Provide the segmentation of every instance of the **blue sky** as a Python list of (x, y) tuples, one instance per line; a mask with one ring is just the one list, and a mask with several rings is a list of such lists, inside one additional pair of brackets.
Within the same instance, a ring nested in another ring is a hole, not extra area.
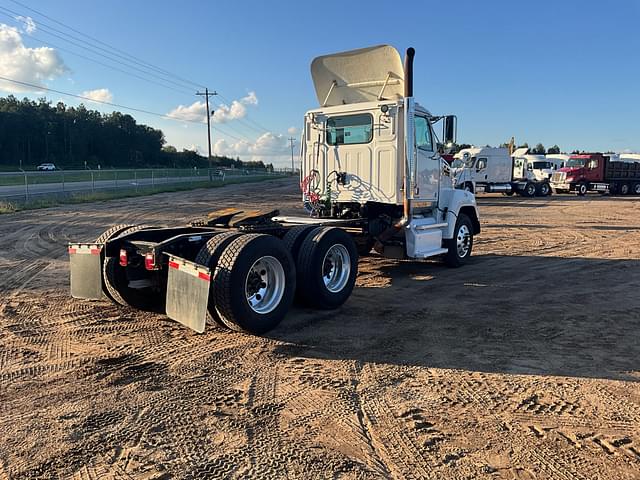
[[(23, 4), (157, 66), (221, 93), (212, 107), (220, 111), (213, 129), (218, 151), (287, 164), (288, 138), (300, 126), (304, 112), (317, 106), (308, 66), (316, 55), (385, 43), (404, 51), (407, 46), (416, 47), (415, 92), (418, 101), (435, 113), (454, 113), (459, 117), (458, 141), (475, 144), (499, 144), (514, 135), (517, 142), (558, 144), (564, 149), (640, 151), (640, 21), (640, 1), (555, 1), (515, 2), (489, 1), (427, 2), (329, 1), (323, 4), (291, 1), (271, 2), (133, 1), (19, 0)], [(0, 23), (19, 28), (20, 39), (25, 48), (43, 47), (45, 42), (56, 45), (56, 60), (63, 62), (63, 70), (42, 73), (32, 82), (76, 94), (105, 89), (102, 93), (116, 103), (166, 114), (183, 105), (183, 113), (197, 119), (201, 111), (191, 85), (182, 85), (177, 92), (73, 56), (68, 50), (109, 62), (46, 32), (46, 27), (64, 28), (9, 0), (0, 0)], [(206, 126), (195, 123), (179, 122), (132, 112), (139, 121), (164, 130), (169, 145), (206, 148)], [(24, 72), (6, 71), (7, 62), (0, 62), (0, 75), (27, 80), (32, 73), (28, 64), (23, 64)], [(36, 30), (28, 33), (25, 25), (12, 19), (5, 9), (33, 18)], [(0, 36), (0, 56), (13, 53), (1, 44), (8, 38)], [(46, 94), (55, 101), (77, 102), (57, 94)], [(110, 112), (111, 108), (92, 104), (93, 108)], [(218, 103), (231, 107), (234, 100), (239, 104), (226, 111)], [(11, 86), (0, 83), (4, 95)], [(397, 12), (385, 16), (391, 5)]]

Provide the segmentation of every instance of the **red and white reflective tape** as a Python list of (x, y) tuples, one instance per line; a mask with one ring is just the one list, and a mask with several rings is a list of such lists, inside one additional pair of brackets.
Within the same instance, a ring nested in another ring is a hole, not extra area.
[(94, 244), (73, 244), (69, 245), (68, 252), (70, 254), (84, 254), (99, 255), (101, 251), (102, 246)]
[(177, 261), (171, 257), (168, 263), (169, 268), (179, 270), (190, 275), (209, 282), (210, 280), (210, 274), (205, 267), (200, 267), (197, 265), (190, 262), (181, 262)]

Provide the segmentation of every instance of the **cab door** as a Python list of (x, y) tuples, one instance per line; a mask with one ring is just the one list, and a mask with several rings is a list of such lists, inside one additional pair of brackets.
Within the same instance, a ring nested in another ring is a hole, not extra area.
[(436, 153), (430, 124), (426, 116), (415, 114), (415, 133), (416, 155), (417, 159), (416, 166), (416, 190), (414, 198), (427, 201), (437, 201), (438, 197), (440, 174), (440, 156)]

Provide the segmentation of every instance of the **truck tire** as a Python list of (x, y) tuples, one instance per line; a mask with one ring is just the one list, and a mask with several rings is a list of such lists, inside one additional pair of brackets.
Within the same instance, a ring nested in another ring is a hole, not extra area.
[(585, 196), (588, 190), (587, 184), (583, 182), (576, 184), (576, 194), (579, 196)]
[[(209, 268), (213, 274), (214, 273), (220, 258), (227, 246), (234, 240), (243, 234), (236, 232), (224, 232), (214, 236), (203, 245), (195, 258), (194, 262)], [(215, 308), (214, 288), (210, 287), (207, 308), (210, 317), (219, 325), (226, 327), (225, 323), (221, 321)]]
[(536, 193), (536, 186), (534, 183), (528, 182), (525, 186), (522, 192), (522, 195), (526, 197), (534, 197)]
[(135, 225), (127, 224), (120, 224), (111, 227), (102, 233), (95, 241), (97, 243), (106, 243), (110, 239), (118, 235), (125, 230), (130, 228), (135, 227)]
[(223, 252), (216, 268), (212, 282), (216, 309), (219, 318), (226, 326), (234, 330), (255, 334), (262, 334), (276, 327), (284, 317), (292, 305), (296, 287), (296, 279), (295, 262), (281, 240), (274, 236), (261, 234), (245, 234), (232, 241)]
[(473, 228), (472, 223), (469, 217), (463, 213), (459, 213), (456, 223), (453, 238), (445, 241), (448, 251), (445, 255), (445, 262), (447, 266), (454, 268), (460, 267), (466, 263), (471, 254), (473, 243)]
[(629, 184), (625, 183), (621, 183), (623, 184), (620, 184), (619, 193), (622, 195), (628, 195), (630, 191), (630, 189)]
[(635, 195), (640, 195), (640, 183), (635, 183), (633, 186), (632, 190)]
[[(120, 224), (111, 227), (98, 236), (95, 242), (103, 244), (112, 238), (116, 237), (122, 232), (130, 228), (135, 227), (135, 225), (127, 224)], [(104, 276), (101, 270), (102, 280), (102, 290), (105, 296), (112, 301), (118, 303), (111, 295), (105, 285)], [(101, 260), (104, 264), (105, 259), (103, 251), (101, 254)]]
[[(165, 300), (164, 296), (150, 289), (135, 289), (129, 287), (125, 269), (119, 263), (119, 257), (106, 257), (102, 263), (103, 287), (107, 294), (114, 302), (124, 306), (128, 306), (142, 310), (154, 310), (159, 308)], [(145, 225), (129, 227), (121, 231), (120, 234), (128, 234), (150, 227)]]
[(341, 229), (333, 227), (317, 227), (307, 237), (301, 246), (297, 261), (298, 282), (297, 297), (306, 305), (322, 309), (334, 309), (344, 304), (353, 291), (357, 274), (358, 264), (358, 253), (354, 242), (350, 235)]
[(283, 238), (283, 241), (285, 246), (291, 254), (294, 261), (297, 261), (299, 251), (302, 244), (311, 231), (317, 228), (317, 225), (301, 225), (292, 228), (287, 232)]
[(551, 188), (549, 184), (550, 183), (544, 182), (543, 183), (539, 185), (538, 192), (539, 196), (545, 197), (551, 195)]

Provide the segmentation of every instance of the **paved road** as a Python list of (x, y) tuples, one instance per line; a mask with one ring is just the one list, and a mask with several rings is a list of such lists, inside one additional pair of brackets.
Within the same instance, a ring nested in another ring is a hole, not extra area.
[[(64, 182), (64, 188), (62, 182), (36, 184), (28, 185), (28, 195), (40, 195), (50, 193), (89, 191), (96, 189), (133, 188), (136, 186), (160, 185), (190, 182), (198, 182), (207, 180), (207, 175), (205, 175), (185, 177), (167, 177), (141, 178), (136, 181), (132, 179), (126, 180), (113, 180), (70, 182)], [(0, 186), (0, 197), (16, 197), (25, 195), (25, 185), (13, 185), (11, 186)], [(214, 177), (219, 180), (222, 177)]]

